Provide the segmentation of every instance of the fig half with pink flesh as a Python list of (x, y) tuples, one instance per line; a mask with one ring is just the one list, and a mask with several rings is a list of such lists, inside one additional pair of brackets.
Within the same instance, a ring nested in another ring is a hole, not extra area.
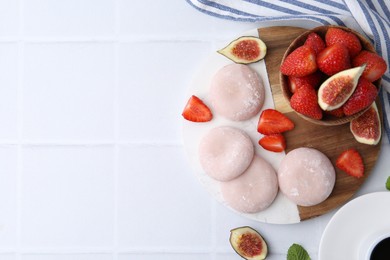
[(374, 102), (369, 109), (357, 118), (352, 120), (350, 123), (350, 129), (353, 135), (358, 142), (365, 144), (374, 145), (378, 144), (381, 138), (381, 125), (380, 118), (376, 104)]
[(318, 102), (321, 108), (326, 111), (334, 110), (342, 106), (349, 98), (355, 90), (359, 79), (365, 69), (365, 65), (353, 68), (341, 71), (332, 76), (322, 83), (318, 91)]
[(236, 228), (231, 230), (230, 239), (230, 243), (233, 248), (236, 252), (238, 254), (243, 258), (249, 260), (261, 260), (265, 259), (268, 253), (268, 248), (266, 243), (262, 236), (258, 232), (252, 228), (247, 226)]
[(267, 52), (267, 48), (264, 42), (260, 39), (256, 37), (252, 36), (243, 36), (233, 41), (223, 48), (217, 51), (219, 53), (223, 55), (236, 63), (244, 64), (248, 64), (256, 62), (264, 58)]

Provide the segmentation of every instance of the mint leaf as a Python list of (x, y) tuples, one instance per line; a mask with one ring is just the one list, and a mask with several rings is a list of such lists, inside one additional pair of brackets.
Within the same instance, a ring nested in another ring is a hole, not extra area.
[(387, 190), (389, 190), (390, 192), (390, 175), (387, 179), (386, 186)]
[(307, 252), (301, 245), (297, 244), (292, 244), (288, 250), (287, 255), (287, 260), (312, 260)]

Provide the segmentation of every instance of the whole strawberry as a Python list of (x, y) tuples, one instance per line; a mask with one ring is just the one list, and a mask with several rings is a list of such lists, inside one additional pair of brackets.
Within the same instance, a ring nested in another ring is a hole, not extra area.
[(318, 104), (317, 98), (317, 94), (315, 89), (309, 85), (304, 85), (298, 89), (297, 90), (292, 96), (290, 100), (290, 104), (291, 106), (295, 111), (311, 118), (320, 120), (322, 117), (322, 111)]
[(378, 93), (378, 90), (374, 84), (364, 78), (360, 78), (357, 86), (353, 94), (352, 95), (346, 102), (343, 106), (343, 111), (345, 115), (349, 116), (359, 112), (366, 108), (372, 104), (376, 98)]
[(316, 54), (316, 55), (324, 49), (325, 49), (326, 46), (324, 41), (317, 33), (313, 32), (311, 32), (307, 37), (307, 38), (304, 44), (305, 45), (309, 46), (313, 48)]
[(343, 44), (348, 50), (349, 52), (350, 57), (354, 57), (362, 50), (362, 46), (360, 41), (359, 39), (354, 33), (346, 31), (342, 29), (338, 28), (329, 28), (325, 36), (325, 41), (327, 46), (331, 46), (337, 43)]
[(341, 71), (351, 68), (351, 65), (349, 53), (346, 47), (341, 44), (337, 43), (327, 47), (317, 55), (317, 62), (319, 70), (330, 76), (335, 74)]
[(341, 118), (345, 116), (344, 111), (343, 113), (343, 108), (341, 107), (338, 108), (333, 110), (325, 111), (325, 114), (330, 115), (334, 117)]
[(313, 88), (317, 88), (319, 87), (321, 82), (323, 81), (324, 77), (323, 73), (317, 70), (316, 72), (306, 76), (300, 77), (289, 76), (288, 78), (289, 80), (289, 85), (291, 93), (295, 93), (296, 89), (300, 88), (303, 85), (308, 84), (312, 86)]
[(302, 45), (293, 51), (288, 55), (280, 66), (280, 70), (283, 75), (300, 77), (308, 75), (315, 72), (317, 69), (316, 56), (315, 51), (310, 46)]
[(387, 65), (384, 59), (380, 56), (378, 54), (363, 50), (352, 60), (352, 65), (355, 66), (360, 66), (365, 63), (366, 67), (362, 75), (362, 77), (363, 77), (372, 82), (381, 78), (384, 73), (385, 73), (387, 69)]

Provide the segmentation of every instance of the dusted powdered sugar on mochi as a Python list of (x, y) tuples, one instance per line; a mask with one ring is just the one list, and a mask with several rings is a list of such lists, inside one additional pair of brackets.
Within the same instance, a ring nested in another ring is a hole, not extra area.
[(276, 173), (272, 166), (265, 160), (262, 157), (255, 155), (248, 169), (240, 176), (232, 181), (220, 183), (221, 192), (224, 199), (230, 207), (240, 212), (247, 213), (255, 213), (263, 210), (269, 207), (275, 199), (278, 192), (278, 182)]
[(335, 184), (335, 170), (330, 160), (321, 152), (312, 148), (298, 148), (289, 152), (282, 161), (278, 171), (278, 177), (280, 190), (291, 200), (298, 205), (303, 206), (313, 206), (322, 202), (328, 198), (332, 191)]
[(244, 131), (231, 127), (223, 126), (221, 127), (213, 128), (201, 139), (199, 147), (199, 155), (200, 163), (205, 173), (214, 179), (220, 181), (229, 181), (241, 175), (249, 166), (254, 156), (254, 146), (249, 136)]
[(216, 112), (224, 117), (234, 121), (241, 121), (249, 119), (257, 114), (264, 104), (265, 90), (261, 80), (256, 72), (246, 65), (238, 64), (230, 64), (220, 69), (214, 76), (211, 83), (210, 92), (210, 97), (211, 105)]

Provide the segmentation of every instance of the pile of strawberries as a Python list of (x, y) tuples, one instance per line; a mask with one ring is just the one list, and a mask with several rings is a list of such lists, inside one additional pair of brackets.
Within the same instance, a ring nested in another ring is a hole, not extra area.
[[(377, 87), (372, 83), (380, 79), (387, 69), (387, 66), (383, 58), (377, 54), (363, 49), (361, 42), (357, 36), (352, 32), (336, 27), (329, 27), (323, 39), (319, 34), (312, 32), (308, 35), (303, 45), (297, 48), (293, 51), (285, 58), (280, 67), (280, 72), (288, 77), (289, 89), (292, 94), (290, 102), (291, 107), (296, 111), (311, 118), (320, 120), (325, 116), (343, 117), (354, 114), (368, 107), (375, 99), (378, 93)], [(339, 72), (355, 67), (361, 66), (366, 63), (365, 69), (352, 96), (340, 107), (331, 111), (323, 111), (318, 104), (317, 90), (324, 81), (331, 76)]]

